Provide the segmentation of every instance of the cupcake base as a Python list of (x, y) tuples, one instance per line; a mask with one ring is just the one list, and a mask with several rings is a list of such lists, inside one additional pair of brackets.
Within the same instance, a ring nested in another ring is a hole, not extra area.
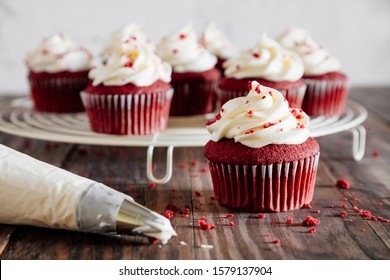
[(234, 79), (236, 78), (224, 78), (219, 85), (217, 93), (221, 104), (222, 105), (231, 99), (239, 97), (246, 96), (248, 92), (248, 83), (252, 81), (256, 81), (264, 86), (273, 88), (281, 92), (288, 101), (291, 108), (301, 108), (305, 93), (306, 86), (301, 79), (295, 82), (281, 81), (283, 82), (274, 82), (256, 78)]
[(339, 116), (344, 112), (348, 93), (347, 75), (337, 72), (333, 72), (318, 76), (305, 76), (303, 77), (307, 87), (302, 106), (302, 108), (309, 116)]
[(174, 89), (174, 95), (172, 101), (170, 112), (170, 116), (183, 116), (200, 115), (214, 112), (216, 105), (216, 90), (221, 74), (216, 68), (210, 70), (198, 73), (190, 72), (192, 73), (173, 73), (171, 83)]
[(157, 82), (153, 85), (148, 87), (136, 87), (132, 85), (113, 87), (103, 87), (105, 86), (94, 87), (90, 85), (81, 95), (90, 123), (91, 129), (96, 132), (101, 133), (123, 135), (149, 135), (164, 130), (168, 124), (169, 110), (173, 92), (172, 88), (167, 84), (161, 87), (154, 85), (163, 82)]
[[(220, 204), (227, 207), (249, 212), (283, 212), (298, 209), (311, 202), (313, 197), (317, 169), (319, 157), (319, 148), (317, 142), (310, 137), (305, 143), (297, 145), (269, 145), (263, 148), (256, 149), (252, 149), (236, 143), (223, 143), (223, 146), (218, 148), (225, 150), (225, 155), (221, 155), (216, 156), (213, 146), (218, 145), (218, 141), (210, 146), (205, 148), (205, 155), (208, 159), (213, 185), (215, 197)], [(255, 155), (250, 159), (246, 158), (244, 162), (240, 162), (239, 157), (246, 156), (239, 152), (244, 150), (249, 152), (251, 149)], [(230, 158), (233, 153), (231, 150), (227, 150), (227, 146), (235, 147), (232, 151), (238, 152), (239, 156)], [(286, 158), (281, 158), (280, 151), (288, 149)], [(300, 154), (301, 158), (291, 153), (304, 149), (304, 152)], [(282, 162), (267, 163), (271, 160), (274, 160), (276, 156), (278, 161), (283, 160)], [(256, 157), (260, 159), (259, 164), (252, 164)], [(272, 154), (264, 157), (259, 155)], [(226, 162), (228, 157), (231, 162)], [(290, 150), (288, 146), (294, 146)], [(216, 159), (224, 159), (224, 162)], [(272, 148), (273, 152), (269, 153)]]
[(59, 113), (63, 113), (82, 112), (84, 109), (80, 96), (80, 92), (86, 88), (88, 84), (88, 71), (70, 72), (46, 73), (47, 72), (36, 73), (30, 71), (28, 77), (29, 79), (31, 96), (33, 100), (35, 110), (40, 112)]

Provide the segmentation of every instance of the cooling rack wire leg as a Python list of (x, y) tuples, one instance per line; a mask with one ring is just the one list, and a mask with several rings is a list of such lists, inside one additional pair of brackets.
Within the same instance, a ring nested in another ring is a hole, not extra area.
[(147, 152), (147, 161), (146, 165), (147, 177), (150, 181), (159, 184), (164, 184), (168, 182), (171, 179), (172, 175), (173, 156), (173, 152), (174, 146), (168, 146), (167, 150), (166, 169), (166, 173), (164, 177), (160, 179), (157, 179), (153, 174), (153, 168), (152, 170), (153, 162), (153, 156), (154, 146), (149, 146)]
[(356, 161), (360, 161), (363, 157), (365, 152), (366, 136), (366, 131), (364, 127), (365, 126), (360, 125), (358, 126), (353, 128), (349, 130), (352, 134), (353, 138), (353, 143), (352, 147), (353, 157)]

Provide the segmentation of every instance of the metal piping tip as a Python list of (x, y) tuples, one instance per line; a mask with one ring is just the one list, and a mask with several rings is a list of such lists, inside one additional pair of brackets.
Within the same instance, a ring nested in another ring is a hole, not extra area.
[(173, 229), (168, 219), (145, 207), (127, 198), (126, 197), (119, 209), (116, 221), (116, 229), (117, 233), (131, 234), (132, 235), (136, 234), (140, 234), (159, 239), (164, 243), (173, 235), (176, 235), (176, 233)]

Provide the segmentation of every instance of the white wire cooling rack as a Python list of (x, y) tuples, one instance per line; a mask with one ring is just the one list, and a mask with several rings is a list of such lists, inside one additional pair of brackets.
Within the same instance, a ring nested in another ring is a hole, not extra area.
[[(43, 140), (72, 143), (98, 145), (147, 147), (147, 175), (149, 180), (161, 184), (168, 182), (172, 175), (172, 160), (174, 147), (197, 147), (204, 146), (210, 137), (205, 128), (207, 117), (200, 116), (192, 117), (170, 118), (168, 128), (162, 132), (148, 136), (120, 136), (94, 133), (90, 129), (86, 113), (66, 114), (58, 114), (38, 113), (33, 110), (31, 100), (26, 97), (0, 102), (0, 131), (19, 136)], [(320, 117), (312, 118), (310, 124), (311, 136), (316, 137), (328, 135), (344, 131), (351, 131), (353, 138), (352, 152), (354, 160), (360, 160), (364, 157), (366, 134), (365, 128), (361, 125), (367, 117), (367, 110), (361, 105), (352, 101), (348, 101), (345, 113), (339, 117)], [(152, 168), (154, 147), (167, 147), (167, 162), (166, 173), (163, 178), (158, 179), (153, 175)]]

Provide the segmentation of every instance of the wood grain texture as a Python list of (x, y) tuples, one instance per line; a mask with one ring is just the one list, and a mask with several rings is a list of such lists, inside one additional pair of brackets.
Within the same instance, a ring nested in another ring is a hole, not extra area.
[[(168, 203), (182, 209), (189, 208), (188, 218), (178, 211), (171, 221), (178, 235), (170, 240), (167, 245), (150, 245), (146, 238), (129, 236), (113, 237), (67, 231), (18, 226), (0, 225), (0, 259), (7, 259), (285, 259), (390, 259), (390, 223), (363, 218), (353, 207), (370, 211), (375, 217), (390, 218), (390, 119), (388, 108), (390, 104), (390, 88), (364, 89), (359, 88), (351, 91), (351, 98), (365, 105), (369, 111), (369, 117), (365, 124), (368, 133), (365, 158), (357, 163), (351, 157), (352, 135), (346, 132), (319, 138), (321, 154), (312, 209), (303, 209), (281, 213), (267, 213), (262, 220), (256, 213), (242, 213), (220, 206), (213, 198), (212, 183), (201, 148), (174, 148), (174, 172), (172, 180), (166, 185), (151, 186), (146, 177), (146, 148), (135, 148), (58, 144), (20, 138), (0, 133), (0, 142), (37, 158), (98, 181), (134, 197), (140, 203), (163, 215)], [(165, 169), (165, 148), (155, 150), (156, 177), (162, 176)], [(321, 221), (315, 233), (308, 233), (309, 227), (301, 226), (302, 222), (309, 214)], [(196, 220), (206, 217), (208, 222), (217, 228), (207, 231), (202, 230)], [(334, 185), (339, 178), (347, 178), (351, 183), (351, 189), (340, 189)], [(292, 226), (286, 223), (288, 217), (295, 218)], [(340, 211), (347, 211), (347, 217), (340, 217)], [(212, 245), (214, 248), (202, 248), (202, 245)], [(226, 214), (234, 214), (230, 219), (226, 218)], [(273, 240), (280, 240), (280, 244), (274, 244)]]

